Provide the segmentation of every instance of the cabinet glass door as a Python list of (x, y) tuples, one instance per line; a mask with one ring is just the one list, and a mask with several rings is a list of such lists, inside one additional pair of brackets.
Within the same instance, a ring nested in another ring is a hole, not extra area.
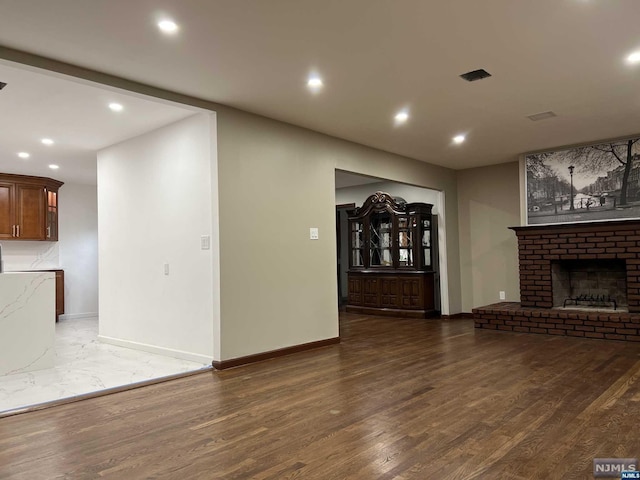
[(57, 192), (49, 191), (47, 193), (47, 226), (46, 239), (58, 240), (58, 226), (57, 221), (58, 217), (57, 206)]
[(415, 219), (407, 217), (398, 217), (398, 240), (399, 252), (398, 265), (401, 267), (412, 266), (414, 265), (413, 252), (413, 236), (412, 225)]
[(15, 185), (11, 183), (0, 183), (0, 239), (9, 239), (15, 237), (15, 199)]
[(364, 265), (363, 251), (364, 247), (364, 242), (363, 235), (364, 235), (362, 222), (358, 221), (353, 221), (352, 220), (350, 230), (351, 258), (351, 267), (363, 267)]
[(389, 213), (373, 213), (370, 218), (370, 266), (392, 266), (393, 262), (391, 252), (392, 221)]
[(425, 267), (432, 267), (432, 250), (431, 227), (431, 222), (427, 219), (422, 219), (422, 246), (424, 257), (424, 263)]

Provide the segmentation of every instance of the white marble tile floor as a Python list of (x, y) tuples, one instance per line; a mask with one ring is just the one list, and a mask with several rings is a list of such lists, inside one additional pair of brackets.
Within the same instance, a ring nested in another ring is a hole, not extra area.
[(197, 370), (210, 368), (210, 365), (187, 361), (103, 343), (97, 340), (98, 328), (98, 318), (87, 318), (62, 320), (56, 324), (55, 345), (55, 360), (53, 368), (10, 375), (0, 376), (0, 412), (6, 411), (134, 383)]

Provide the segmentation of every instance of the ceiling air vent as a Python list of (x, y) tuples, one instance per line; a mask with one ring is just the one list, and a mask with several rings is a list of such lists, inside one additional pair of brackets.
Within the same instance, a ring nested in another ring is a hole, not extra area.
[(485, 70), (483, 69), (479, 69), (477, 70), (471, 71), (460, 75), (460, 77), (467, 81), (471, 82), (483, 79), (491, 76), (492, 75)]
[(526, 117), (533, 121), (538, 121), (550, 118), (552, 118), (557, 116), (554, 112), (550, 111), (549, 111), (539, 113), (535, 114), (529, 115)]
[(2, 90), (7, 84), (8, 83), (2, 82), (0, 82), (0, 90)]

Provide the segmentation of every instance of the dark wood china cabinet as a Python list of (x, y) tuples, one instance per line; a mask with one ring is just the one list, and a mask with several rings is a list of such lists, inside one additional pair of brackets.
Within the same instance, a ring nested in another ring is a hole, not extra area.
[(407, 203), (384, 192), (376, 192), (367, 199), (360, 208), (356, 208), (349, 216), (349, 259), (347, 312), (380, 314), (406, 317), (425, 318), (438, 315), (435, 302), (436, 298), (437, 232), (436, 218), (432, 213), (432, 205), (425, 203)]

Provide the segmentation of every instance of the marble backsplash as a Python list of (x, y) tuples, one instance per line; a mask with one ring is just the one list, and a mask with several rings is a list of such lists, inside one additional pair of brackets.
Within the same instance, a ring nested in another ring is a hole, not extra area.
[(60, 267), (59, 252), (58, 242), (26, 241), (5, 241), (0, 243), (2, 244), (2, 251), (4, 270), (8, 272), (13, 271), (25, 271), (43, 269), (52, 269)]

